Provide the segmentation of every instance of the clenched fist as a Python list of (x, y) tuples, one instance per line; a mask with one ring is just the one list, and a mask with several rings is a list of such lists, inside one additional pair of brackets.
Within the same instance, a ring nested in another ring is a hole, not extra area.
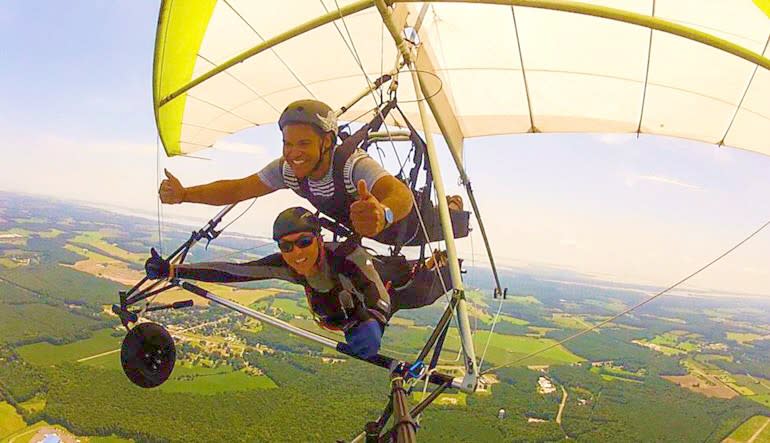
[(162, 203), (169, 204), (176, 204), (184, 202), (185, 189), (181, 184), (179, 180), (164, 168), (164, 172), (167, 178), (161, 182), (159, 190), (159, 195)]
[(360, 180), (357, 184), (359, 198), (350, 206), (350, 217), (354, 229), (359, 235), (372, 238), (377, 235), (385, 228), (386, 224), (384, 206), (379, 202), (375, 196), (370, 193), (364, 180)]

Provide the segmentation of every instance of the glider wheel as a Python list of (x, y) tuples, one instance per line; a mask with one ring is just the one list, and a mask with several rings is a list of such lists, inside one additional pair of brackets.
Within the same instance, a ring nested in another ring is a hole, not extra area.
[(158, 386), (167, 380), (173, 370), (176, 355), (174, 341), (166, 329), (156, 323), (142, 323), (135, 326), (124, 338), (121, 349), (121, 363), (126, 376), (135, 384), (144, 388), (150, 388)]

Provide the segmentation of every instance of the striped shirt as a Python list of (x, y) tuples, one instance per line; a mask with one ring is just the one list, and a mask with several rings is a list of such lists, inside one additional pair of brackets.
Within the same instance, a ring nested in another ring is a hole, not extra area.
[[(360, 180), (364, 180), (370, 190), (379, 179), (390, 174), (364, 151), (360, 149), (356, 149), (343, 166), (343, 172), (345, 191), (356, 199), (358, 195), (356, 183)], [(288, 163), (279, 158), (266, 165), (258, 174), (261, 181), (273, 190), (288, 189), (298, 192), (300, 188), (299, 181)], [(331, 198), (335, 192), (332, 172), (336, 166), (333, 164), (334, 158), (332, 154), (332, 163), (326, 174), (318, 180), (308, 178), (308, 187), (313, 195), (323, 198)]]

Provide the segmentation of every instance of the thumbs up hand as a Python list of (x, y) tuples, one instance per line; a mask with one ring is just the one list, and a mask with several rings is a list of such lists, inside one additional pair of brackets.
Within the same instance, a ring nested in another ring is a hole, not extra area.
[(149, 279), (162, 279), (167, 278), (170, 274), (170, 264), (168, 260), (163, 259), (157, 251), (153, 247), (151, 250), (151, 257), (146, 260), (145, 265), (145, 270)]
[(357, 184), (358, 194), (358, 199), (350, 206), (350, 216), (354, 231), (362, 236), (369, 237), (373, 237), (380, 233), (386, 226), (384, 207), (375, 196), (370, 193), (364, 180), (359, 180)]
[(172, 175), (167, 169), (163, 169), (167, 178), (162, 181), (159, 188), (159, 195), (162, 203), (169, 204), (176, 204), (184, 202), (185, 189), (177, 178)]

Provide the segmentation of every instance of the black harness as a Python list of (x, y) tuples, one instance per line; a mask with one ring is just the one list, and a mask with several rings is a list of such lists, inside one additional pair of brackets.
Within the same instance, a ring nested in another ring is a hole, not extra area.
[[(348, 239), (333, 250), (324, 248), (324, 252), (335, 281), (333, 288), (326, 292), (318, 291), (314, 289), (308, 284), (306, 279), (302, 278), (308, 303), (317, 322), (325, 328), (336, 330), (345, 330), (356, 325), (360, 322), (372, 318), (371, 310), (376, 307), (366, 307), (366, 303), (355, 294), (344, 288), (338, 276), (343, 275), (354, 283), (362, 278), (366, 278), (355, 264), (347, 258), (358, 245), (357, 239)], [(380, 323), (386, 322), (391, 312), (380, 312), (375, 316)]]
[[(369, 134), (382, 126), (385, 117), (394, 109), (398, 111), (409, 129), (414, 155), (414, 165), (406, 178), (401, 170), (397, 177), (405, 182), (415, 197), (416, 204), (408, 215), (377, 235), (374, 239), (383, 244), (394, 246), (392, 255), (398, 255), (402, 246), (421, 246), (420, 256), (424, 258), (424, 248), (426, 243), (443, 239), (438, 212), (430, 200), (432, 175), (429, 164), (426, 160), (426, 144), (393, 99), (383, 105), (371, 121), (352, 134), (340, 133), (341, 143), (332, 151), (332, 179), (335, 193), (330, 197), (315, 196), (311, 191), (308, 177), (301, 179), (297, 178), (298, 188), (290, 188), (300, 196), (306, 199), (321, 213), (329, 217), (331, 221), (321, 217), (322, 226), (335, 234), (335, 240), (339, 237), (349, 238), (353, 234), (350, 216), (350, 207), (357, 199), (347, 191), (345, 184), (345, 165), (357, 148), (365, 150), (370, 146)], [(465, 211), (450, 211), (455, 239), (467, 236), (469, 232), (469, 212)], [(417, 189), (418, 177), (421, 169), (425, 171), (426, 183), (422, 189)], [(420, 217), (425, 226), (426, 232), (421, 229)]]
[(306, 199), (317, 209), (324, 214), (345, 226), (351, 226), (350, 213), (350, 207), (355, 200), (353, 196), (348, 193), (345, 186), (344, 166), (357, 147), (351, 143), (344, 142), (333, 150), (332, 171), (332, 176), (334, 189), (334, 193), (332, 197), (328, 198), (317, 196), (310, 191), (308, 176), (302, 179), (298, 179), (299, 185), (299, 191), (294, 191), (300, 196)]

